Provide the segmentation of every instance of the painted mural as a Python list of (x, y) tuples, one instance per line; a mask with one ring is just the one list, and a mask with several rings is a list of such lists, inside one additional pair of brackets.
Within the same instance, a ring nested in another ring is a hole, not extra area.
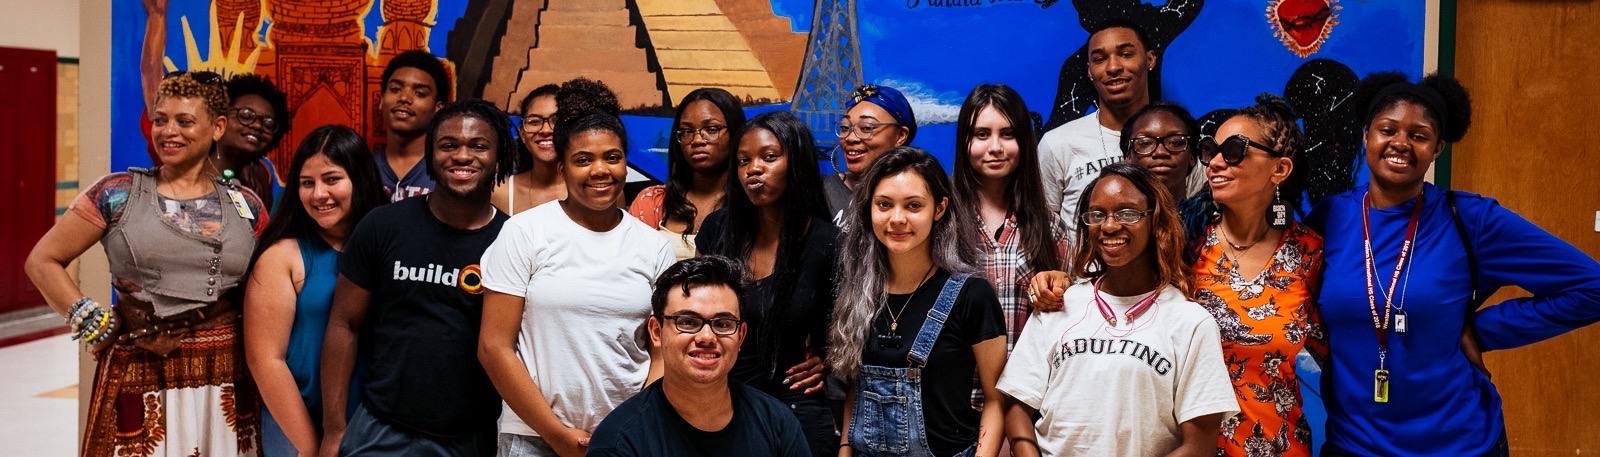
[[(898, 87), (910, 97), (921, 127), (915, 143), (949, 163), (953, 148), (955, 116), (968, 89), (980, 83), (999, 82), (1014, 86), (1049, 128), (1093, 111), (1095, 94), (1086, 72), (1085, 26), (1107, 17), (1125, 17), (1146, 27), (1158, 57), (1152, 98), (1172, 100), (1200, 114), (1246, 105), (1261, 91), (1285, 95), (1302, 116), (1323, 179), (1350, 180), (1360, 135), (1344, 103), (1358, 75), (1390, 69), (1418, 76), (1423, 66), (1425, 7), (1424, 0), (1173, 0), (1156, 3), (1121, 0), (113, 0), (112, 169), (148, 164), (139, 129), (141, 51), (152, 44), (165, 50), (160, 63), (167, 70), (207, 69), (226, 73), (253, 72), (270, 76), (289, 95), (295, 128), (270, 157), (283, 163), (305, 133), (326, 123), (348, 124), (379, 142), (385, 136), (375, 110), (380, 72), (390, 57), (409, 49), (426, 49), (451, 64), (456, 98), (481, 97), (506, 108), (535, 87), (585, 75), (614, 87), (626, 109), (632, 160), (645, 175), (664, 176), (670, 112), (676, 100), (696, 87), (719, 86), (743, 98), (750, 114), (788, 108), (811, 123), (823, 145), (831, 145), (841, 103), (852, 86), (868, 82)], [(146, 34), (151, 13), (166, 19), (165, 33)]]

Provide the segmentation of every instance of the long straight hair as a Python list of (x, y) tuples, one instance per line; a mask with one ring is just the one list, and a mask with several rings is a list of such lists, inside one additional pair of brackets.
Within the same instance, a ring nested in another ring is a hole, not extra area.
[[(687, 229), (682, 233), (686, 235), (696, 233), (697, 228), (694, 223), (699, 210), (712, 211), (713, 208), (696, 208), (687, 197), (687, 189), (692, 188), (695, 174), (686, 157), (682, 143), (674, 136), (668, 140), (668, 171), (663, 202), (663, 225), (669, 217), (687, 221)], [(677, 106), (672, 128), (676, 129), (686, 108), (691, 104), (698, 101), (708, 101), (717, 107), (726, 122), (727, 129), (722, 134), (731, 135), (741, 131), (745, 122), (745, 115), (737, 98), (722, 88), (701, 88), (689, 92)], [(737, 140), (729, 140), (729, 161), (731, 161)], [(727, 194), (722, 201), (726, 202)]]
[[(1184, 259), (1183, 254), (1185, 243), (1184, 228), (1178, 216), (1175, 201), (1165, 187), (1146, 169), (1126, 162), (1118, 162), (1102, 168), (1101, 174), (1088, 183), (1079, 200), (1076, 214), (1086, 214), (1098, 183), (1109, 177), (1120, 177), (1130, 182), (1149, 201), (1151, 214), (1146, 219), (1152, 223), (1151, 232), (1153, 255), (1160, 279), (1179, 290), (1192, 300), (1196, 281), (1196, 273)], [(1072, 263), (1072, 277), (1091, 279), (1105, 273), (1107, 267), (1102, 258), (1097, 243), (1091, 242), (1088, 227), (1084, 227), (1077, 231), (1077, 242)]]
[(946, 215), (935, 221), (927, 243), (934, 266), (954, 274), (975, 272), (980, 250), (967, 234), (973, 232), (970, 219), (956, 216), (965, 205), (939, 162), (925, 151), (914, 147), (902, 146), (893, 149), (875, 161), (865, 174), (862, 186), (853, 193), (850, 209), (846, 214), (844, 234), (840, 257), (841, 275), (830, 330), (828, 364), (842, 379), (853, 380), (858, 372), (867, 334), (882, 304), (886, 300), (885, 283), (890, 274), (887, 253), (881, 241), (877, 239), (871, 223), (871, 205), (877, 185), (885, 179), (903, 173), (915, 173), (924, 180), (934, 201), (948, 199)]
[[(959, 209), (961, 217), (972, 218), (974, 228), (982, 218), (979, 212), (979, 176), (970, 163), (970, 145), (978, 115), (986, 108), (993, 108), (1010, 122), (1012, 132), (1019, 149), (1017, 166), (1009, 177), (1006, 192), (1008, 212), (1015, 217), (1023, 251), (1026, 255), (1029, 267), (1034, 271), (1058, 270), (1063, 268), (1062, 260), (1056, 250), (1056, 240), (1061, 234), (1056, 233), (1054, 221), (1058, 216), (1046, 207), (1037, 148), (1038, 140), (1027, 108), (1021, 96), (1010, 87), (1002, 84), (986, 84), (978, 86), (970, 93), (959, 112), (953, 176), (956, 194), (969, 204)], [(978, 232), (975, 236), (990, 236)]]
[(280, 240), (293, 237), (304, 238), (319, 236), (320, 226), (311, 218), (298, 194), (299, 178), (306, 162), (313, 156), (324, 155), (330, 162), (344, 169), (350, 182), (352, 191), (349, 211), (344, 215), (348, 221), (357, 222), (373, 209), (388, 202), (383, 191), (375, 163), (365, 141), (351, 128), (340, 125), (325, 125), (310, 132), (299, 145), (289, 167), (289, 174), (292, 184), (278, 203), (252, 254), (251, 268), (263, 252)]
[[(777, 139), (787, 159), (786, 186), (778, 201), (771, 203), (782, 209), (782, 219), (772, 275), (774, 287), (772, 303), (754, 335), (757, 351), (767, 355), (768, 370), (775, 370), (779, 344), (775, 329), (794, 321), (800, 316), (791, 316), (793, 296), (800, 276), (800, 259), (805, 250), (805, 240), (815, 224), (830, 224), (813, 137), (806, 124), (787, 111), (775, 111), (756, 116), (736, 132), (731, 145), (736, 151), (739, 140), (747, 133), (758, 130), (769, 132)], [(759, 229), (761, 209), (753, 204), (738, 177), (737, 159), (728, 161), (730, 177), (725, 193), (727, 220), (716, 254), (731, 258), (747, 271)]]

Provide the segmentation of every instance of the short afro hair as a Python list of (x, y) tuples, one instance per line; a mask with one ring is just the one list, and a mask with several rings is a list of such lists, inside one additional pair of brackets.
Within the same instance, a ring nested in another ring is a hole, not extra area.
[(433, 80), (438, 102), (447, 103), (451, 101), (451, 95), (453, 91), (448, 70), (439, 58), (428, 52), (419, 50), (410, 50), (395, 56), (387, 65), (382, 74), (381, 83), (386, 86), (395, 72), (402, 68), (414, 68), (428, 74)]
[(236, 102), (241, 98), (248, 95), (255, 95), (261, 97), (270, 105), (274, 112), (275, 125), (268, 143), (267, 150), (274, 149), (286, 133), (291, 130), (292, 114), (288, 106), (286, 94), (275, 86), (268, 77), (250, 73), (242, 73), (229, 78), (224, 85), (231, 102)]

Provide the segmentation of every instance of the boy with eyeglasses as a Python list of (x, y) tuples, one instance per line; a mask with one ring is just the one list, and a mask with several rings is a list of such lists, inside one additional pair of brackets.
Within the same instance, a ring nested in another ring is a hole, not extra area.
[(653, 315), (648, 322), (648, 332), (663, 361), (665, 376), (613, 410), (592, 434), (588, 456), (722, 455), (803, 456), (811, 455), (798, 421), (784, 404), (754, 388), (727, 379), (748, 329), (740, 319), (738, 297), (744, 285), (744, 272), (731, 260), (718, 256), (702, 256), (681, 261), (668, 268), (657, 280), (652, 297)]

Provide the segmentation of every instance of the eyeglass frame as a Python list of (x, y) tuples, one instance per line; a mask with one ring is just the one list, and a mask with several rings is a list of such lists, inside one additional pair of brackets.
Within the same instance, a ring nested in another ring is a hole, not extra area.
[[(725, 125), (709, 125), (701, 128), (677, 129), (673, 129), (673, 134), (676, 140), (681, 144), (690, 144), (697, 135), (702, 136), (709, 142), (720, 138), (723, 133), (730, 128)], [(715, 129), (715, 133), (710, 131)]]
[[(1189, 151), (1195, 144), (1194, 135), (1183, 133), (1175, 133), (1169, 135), (1157, 137), (1153, 137), (1142, 135), (1135, 136), (1129, 140), (1128, 146), (1130, 151), (1139, 156), (1149, 156), (1154, 154), (1157, 148), (1164, 148), (1170, 153), (1177, 154)], [(1175, 150), (1167, 146), (1168, 138), (1180, 137), (1184, 140), (1182, 143), (1184, 147), (1180, 150)], [(1151, 139), (1155, 141), (1147, 152), (1141, 152), (1137, 146), (1137, 142), (1141, 139)]]
[[(1242, 134), (1234, 134), (1219, 144), (1213, 137), (1202, 138), (1199, 144), (1201, 153), (1200, 160), (1204, 163), (1209, 163), (1214, 156), (1221, 154), (1225, 163), (1230, 166), (1235, 166), (1241, 163), (1248, 154), (1248, 147), (1255, 147), (1264, 151), (1275, 157), (1283, 157), (1278, 152), (1269, 147), (1254, 141)], [(1238, 155), (1230, 160), (1229, 155), (1224, 148), (1227, 143), (1241, 141), (1246, 145), (1239, 147)]]
[[(547, 124), (552, 130), (554, 127), (554, 116), (549, 116), (525, 115), (521, 117), (521, 122), (520, 129), (527, 132), (529, 127), (535, 127), (536, 131), (542, 130)], [(534, 119), (538, 119), (538, 122), (529, 122)]]
[[(696, 334), (710, 326), (713, 335), (720, 336), (732, 336), (737, 334), (740, 328), (740, 324), (745, 323), (742, 319), (727, 317), (715, 317), (709, 318), (692, 314), (675, 314), (673, 315), (658, 315), (657, 318), (663, 320), (672, 320), (674, 329), (684, 334)], [(729, 321), (733, 322), (733, 328), (726, 333), (718, 332), (714, 323), (717, 322), (727, 322)], [(693, 331), (687, 331), (680, 322), (680, 319), (700, 320), (699, 325), (695, 325)]]
[[(259, 122), (265, 129), (271, 132), (276, 132), (276, 120), (275, 116), (265, 116), (248, 107), (236, 107), (230, 109), (230, 113), (238, 113), (246, 111), (250, 113), (250, 116), (240, 115), (233, 117), (240, 122), (240, 125), (252, 125)], [(255, 120), (246, 119), (246, 117), (254, 117)]]
[[(840, 140), (843, 140), (853, 133), (856, 137), (862, 141), (867, 141), (872, 139), (876, 134), (878, 128), (884, 126), (901, 126), (902, 124), (895, 122), (877, 122), (871, 123), (861, 122), (847, 123), (841, 122), (834, 131)], [(866, 131), (861, 130), (864, 127)]]
[[(1139, 223), (1146, 217), (1154, 212), (1154, 209), (1141, 211), (1128, 208), (1124, 208), (1107, 213), (1103, 211), (1091, 211), (1083, 213), (1078, 216), (1079, 221), (1088, 227), (1101, 225), (1107, 220), (1115, 220), (1121, 225), (1130, 225)], [(1097, 217), (1101, 220), (1093, 222), (1088, 221), (1092, 217)]]

